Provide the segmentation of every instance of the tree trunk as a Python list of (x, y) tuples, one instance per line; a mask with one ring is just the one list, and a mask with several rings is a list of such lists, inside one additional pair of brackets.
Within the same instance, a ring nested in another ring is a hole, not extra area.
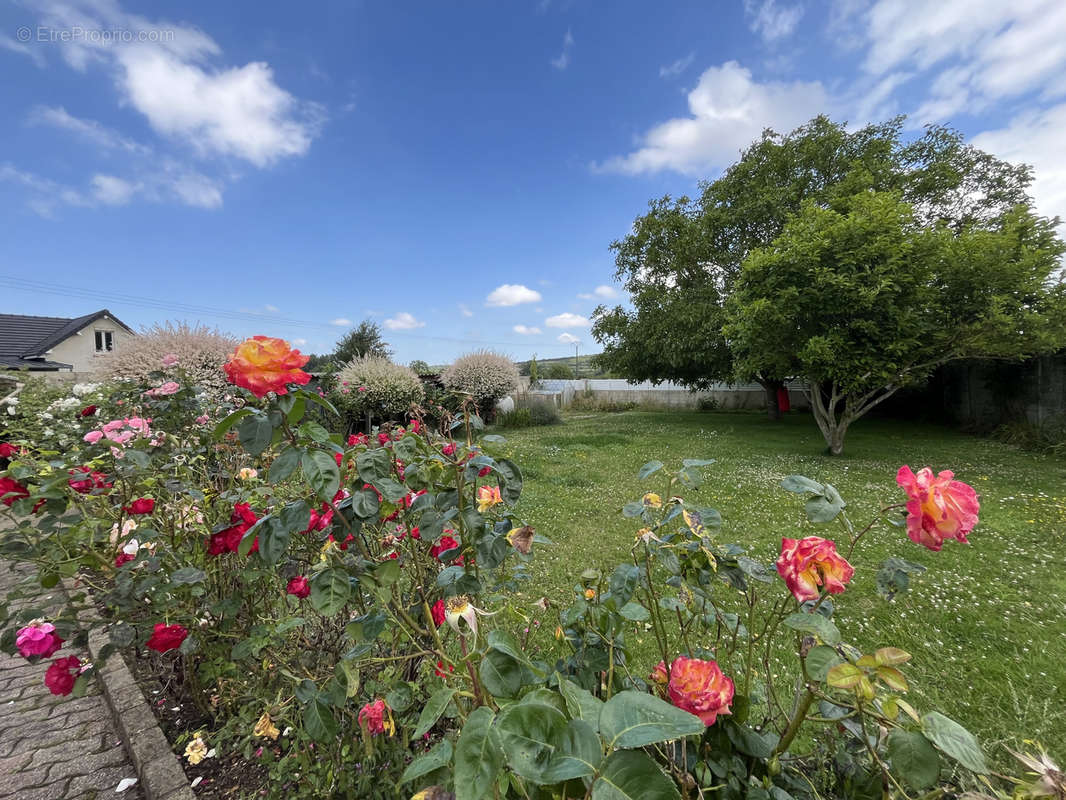
[(784, 386), (782, 381), (764, 380), (758, 380), (760, 384), (764, 389), (766, 400), (766, 407), (768, 418), (774, 421), (780, 420), (781, 414), (778, 398), (778, 389)]
[(844, 439), (847, 427), (846, 423), (836, 423), (830, 430), (829, 434), (825, 436), (829, 454), (835, 456), (843, 455), (844, 443)]

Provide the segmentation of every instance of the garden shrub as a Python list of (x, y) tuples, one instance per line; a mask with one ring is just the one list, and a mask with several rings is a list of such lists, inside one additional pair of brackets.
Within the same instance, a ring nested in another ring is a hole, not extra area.
[(1023, 420), (1005, 423), (994, 430), (991, 436), (998, 440), (1028, 450), (1059, 455), (1066, 454), (1066, 414), (1059, 414), (1046, 419), (1039, 425)]
[(714, 397), (705, 395), (700, 397), (697, 401), (697, 410), (703, 412), (708, 412), (720, 410), (720, 402)]
[(239, 340), (230, 334), (199, 324), (167, 321), (142, 330), (137, 336), (131, 337), (105, 359), (101, 359), (98, 374), (105, 379), (121, 379), (147, 384), (160, 372), (169, 377), (177, 376), (179, 369), (184, 379), (199, 387), (213, 398), (219, 399), (229, 390), (221, 367), (232, 353)]
[[(100, 666), (70, 660), (65, 642), (84, 640), (86, 625), (108, 625), (109, 651), (137, 652), (211, 718), (175, 739), (191, 764), (218, 753), (241, 754), (262, 772), (241, 775), (246, 793), (290, 800), (324, 797), (518, 798), (553, 797), (756, 800), (954, 796), (990, 777), (980, 745), (962, 725), (938, 712), (910, 705), (908, 664), (917, 657), (883, 640), (848, 642), (836, 620), (847, 613), (856, 564), (869, 572), (886, 602), (903, 595), (924, 566), (894, 555), (875, 566), (869, 539), (882, 529), (947, 558), (978, 522), (977, 494), (950, 474), (902, 467), (895, 478), (907, 500), (886, 505), (862, 526), (834, 486), (794, 474), (780, 484), (801, 503), (810, 525), (829, 526), (841, 538), (785, 538), (772, 565), (720, 536), (721, 514), (694, 499), (712, 460), (648, 461), (636, 477), (654, 483), (620, 509), (632, 526), (631, 557), (607, 572), (587, 568), (576, 577), (571, 599), (530, 602), (528, 559), (544, 539), (519, 517), (523, 477), (499, 434), (479, 435), (469, 414), (460, 423), (458, 441), (435, 435), (420, 424), (343, 437), (305, 418), (312, 405), (335, 415), (330, 402), (308, 388), (301, 357), (278, 340), (243, 342), (237, 352), (269, 345), (270, 361), (232, 360), (233, 411), (206, 425), (203, 397), (175, 380), (106, 399), (79, 444), (60, 453), (4, 448), (12, 464), (0, 474), (0, 511), (13, 527), (0, 541), (5, 556), (33, 562), (43, 587), (83, 572), (107, 613), (107, 623), (78, 614), (88, 595), (76, 592), (54, 617), (19, 603), (0, 603), (0, 648), (33, 661), (53, 659), (41, 676), (54, 694), (79, 696)], [(634, 636), (654, 639), (659, 663), (640, 663), (628, 649)], [(788, 675), (770, 669), (776, 650), (792, 653)]]
[(9, 442), (58, 450), (77, 444), (95, 416), (97, 407), (111, 393), (112, 387), (102, 383), (50, 383), (40, 376), (27, 376), (21, 379), (23, 387), (7, 407), (15, 413), (0, 414), (0, 438)]
[(561, 424), (562, 419), (554, 404), (547, 400), (523, 396), (514, 410), (510, 412), (502, 413), (497, 417), (496, 424), (504, 428), (521, 428), (535, 426), (543, 426)]
[(619, 413), (634, 410), (640, 406), (634, 401), (612, 400), (599, 395), (589, 388), (580, 392), (576, 392), (569, 407), (574, 411), (609, 413)]
[(410, 411), (412, 404), (420, 403), (426, 395), (422, 380), (408, 367), (393, 363), (384, 358), (367, 356), (353, 359), (336, 373), (333, 390), (329, 396), (336, 406), (347, 413), (351, 421), (357, 424), (368, 414), (378, 420), (403, 420)]
[(512, 360), (505, 356), (488, 350), (480, 350), (461, 357), (443, 371), (441, 377), (444, 387), (449, 390), (470, 395), (483, 417), (489, 418), (493, 415), (496, 402), (503, 397), (515, 391), (519, 384), (518, 370)]

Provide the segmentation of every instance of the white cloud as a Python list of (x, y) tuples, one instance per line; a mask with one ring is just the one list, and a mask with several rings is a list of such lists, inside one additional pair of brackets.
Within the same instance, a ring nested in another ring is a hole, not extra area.
[(279, 311), (279, 308), (271, 304), (267, 304), (264, 306), (264, 310), (271, 313)]
[(545, 325), (549, 327), (560, 328), (570, 328), (587, 327), (592, 324), (590, 320), (580, 315), (568, 312), (559, 314), (545, 319)]
[(745, 13), (749, 18), (749, 26), (752, 31), (760, 35), (765, 42), (770, 43), (789, 36), (795, 29), (805, 10), (801, 5), (785, 6), (779, 6), (775, 0), (744, 0)]
[(692, 63), (695, 56), (694, 50), (684, 57), (676, 60), (668, 65), (661, 66), (659, 70), (659, 76), (662, 78), (671, 78), (676, 77), (685, 71)]
[(556, 69), (562, 71), (569, 66), (572, 50), (575, 42), (570, 29), (568, 29), (564, 37), (562, 52), (555, 58), (551, 59), (551, 65)]
[(342, 326), (346, 327), (353, 324), (351, 320), (346, 318), (340, 317), (341, 318), (336, 318), (330, 321), (330, 324), (337, 326)]
[(611, 286), (607, 285), (599, 285), (590, 293), (580, 293), (576, 296), (580, 299), (588, 300), (605, 299), (614, 299), (620, 296), (618, 290)]
[(292, 344), (296, 346), (302, 346), (306, 345), (308, 340), (304, 338), (296, 338), (292, 340)]
[(459, 309), (462, 316), (467, 317), (473, 317), (474, 313), (464, 304), (459, 304)]
[[(226, 65), (221, 48), (211, 37), (188, 24), (152, 20), (124, 11), (116, 0), (41, 0), (33, 5), (41, 28), (69, 31), (126, 31), (129, 37), (83, 37), (49, 43), (69, 66), (82, 73), (99, 66), (113, 78), (120, 104), (142, 114), (153, 129), (182, 150), (192, 150), (201, 158), (240, 159), (259, 167), (306, 153), (325, 118), (320, 105), (298, 99), (277, 84), (270, 65), (256, 60), (242, 66)], [(224, 183), (238, 175), (231, 166), (218, 164), (219, 179), (183, 165), (178, 158), (128, 138), (96, 122), (71, 115), (64, 107), (41, 106), (31, 111), (29, 122), (68, 131), (106, 150), (126, 154), (128, 160), (115, 175), (89, 176), (87, 190), (68, 189), (66, 195), (42, 197), (39, 182), (20, 182), (30, 190), (29, 204), (39, 211), (63, 205), (116, 205), (137, 197), (152, 202), (176, 202), (207, 209), (221, 207)], [(39, 47), (31, 50), (0, 35), (0, 47), (43, 60)]]
[(486, 298), (486, 305), (494, 307), (504, 307), (533, 302), (538, 302), (542, 299), (540, 293), (523, 285), (513, 284), (504, 284), (493, 290)]
[(33, 60), (38, 67), (44, 66), (45, 62), (43, 55), (39, 47), (35, 48), (25, 43), (19, 42), (6, 35), (0, 34), (0, 48), (27, 56)]
[(384, 326), (390, 330), (410, 330), (424, 327), (426, 323), (418, 320), (411, 314), (407, 312), (399, 312), (394, 317), (384, 320)]
[(538, 335), (542, 334), (542, 330), (537, 327), (531, 327), (521, 324), (513, 326), (513, 331), (521, 335)]
[(1066, 102), (1047, 109), (1027, 111), (1018, 115), (1004, 128), (984, 132), (973, 138), (972, 143), (978, 148), (992, 153), (1008, 161), (1028, 163), (1034, 167), (1034, 181), (1030, 189), (1038, 212), (1047, 216), (1058, 216), (1066, 221), (1066, 165), (1062, 157), (1063, 132), (1066, 128)]
[(1023, 0), (1011, 4), (997, 0), (944, 0), (932, 5), (922, 0), (878, 0), (863, 14), (851, 13), (849, 23), (859, 26), (867, 54), (862, 67), (872, 76), (902, 69), (933, 72), (926, 81), (931, 91), (914, 114), (914, 125), (948, 119), (960, 113), (979, 113), (1003, 100), (1041, 89), (1046, 100), (1066, 94), (1061, 76), (1066, 66), (1066, 5), (1056, 0)]
[(123, 205), (129, 202), (134, 193), (138, 190), (137, 186), (114, 176), (102, 174), (97, 174), (92, 179), (93, 196), (99, 202), (106, 205)]
[(581, 341), (579, 338), (569, 333), (562, 333), (557, 337), (557, 341), (566, 344), (571, 344), (576, 343)]
[(669, 120), (656, 126), (643, 136), (641, 147), (628, 155), (615, 157), (600, 165), (593, 165), (594, 169), (632, 174), (655, 172), (668, 169), (688, 175), (701, 175), (730, 163), (768, 127), (787, 132), (819, 113), (832, 111), (833, 104), (821, 82), (759, 82), (754, 80), (750, 71), (733, 60), (704, 71), (697, 86), (688, 94), (689, 116)]
[(151, 148), (129, 139), (93, 120), (78, 118), (68, 113), (64, 107), (37, 106), (31, 111), (28, 120), (33, 125), (47, 125), (71, 132), (84, 138), (105, 149), (119, 149), (134, 153), (147, 155), (151, 153)]

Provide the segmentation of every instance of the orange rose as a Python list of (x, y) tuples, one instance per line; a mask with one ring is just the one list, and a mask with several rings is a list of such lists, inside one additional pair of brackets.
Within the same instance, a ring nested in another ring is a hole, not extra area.
[(953, 480), (955, 474), (951, 471), (942, 471), (934, 478), (931, 468), (923, 468), (915, 475), (909, 466), (899, 468), (896, 481), (908, 495), (907, 510), (907, 533), (911, 540), (934, 551), (940, 551), (945, 539), (955, 539), (966, 544), (966, 536), (978, 522), (979, 501), (975, 490), (967, 484)]
[(845, 559), (837, 554), (834, 542), (814, 536), (799, 540), (783, 538), (780, 556), (776, 563), (777, 570), (796, 599), (801, 603), (819, 598), (819, 587), (823, 585), (830, 594), (842, 593), (855, 570)]
[(479, 513), (484, 513), (489, 509), (498, 504), (503, 502), (500, 490), (498, 486), (490, 486), (484, 485), (477, 488), (476, 500)]
[(258, 397), (264, 397), (269, 391), (280, 395), (287, 393), (287, 384), (306, 385), (312, 377), (299, 368), (308, 363), (309, 357), (290, 347), (285, 340), (263, 336), (255, 336), (239, 344), (231, 358), (223, 367), (231, 383), (249, 390)]
[(734, 685), (732, 680), (723, 673), (715, 661), (707, 661), (679, 656), (671, 665), (669, 682), (667, 690), (670, 701), (677, 707), (699, 717), (707, 727), (713, 724), (719, 714), (731, 714), (730, 705), (734, 695)]

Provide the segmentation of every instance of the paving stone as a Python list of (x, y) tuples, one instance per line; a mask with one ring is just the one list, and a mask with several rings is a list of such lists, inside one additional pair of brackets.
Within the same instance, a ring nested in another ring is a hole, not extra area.
[[(136, 777), (136, 772), (94, 678), (87, 695), (79, 698), (53, 696), (44, 684), (44, 675), (50, 659), (31, 664), (20, 657), (0, 654), (0, 800), (66, 800), (113, 797), (125, 800), (145, 800), (141, 782), (120, 795), (114, 795), (114, 787), (125, 777)], [(0, 560), (0, 597), (15, 587), (30, 571), (27, 567)], [(12, 606), (46, 608), (59, 606), (59, 599), (54, 592), (36, 588), (41, 593), (33, 599)], [(56, 657), (71, 655), (88, 658), (87, 652), (65, 644)], [(143, 717), (134, 719), (137, 729), (148, 723)], [(168, 781), (163, 792), (172, 792), (176, 787)]]

